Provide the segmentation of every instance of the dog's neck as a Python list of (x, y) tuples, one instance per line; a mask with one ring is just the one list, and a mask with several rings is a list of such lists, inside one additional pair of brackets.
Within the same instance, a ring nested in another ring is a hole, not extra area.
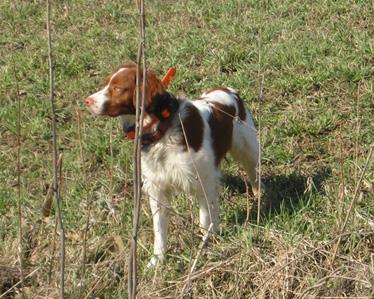
[[(172, 121), (179, 107), (179, 102), (174, 96), (167, 92), (165, 92), (162, 95), (156, 96), (152, 99), (152, 104), (146, 108), (147, 116), (148, 121), (143, 120), (143, 130), (141, 134), (141, 140), (143, 147), (148, 146), (156, 142), (162, 138), (170, 127), (171, 127)], [(129, 119), (127, 115), (122, 115), (118, 117), (122, 128), (128, 138), (133, 139), (135, 138), (135, 117), (131, 116), (132, 121), (130, 122), (128, 121)]]

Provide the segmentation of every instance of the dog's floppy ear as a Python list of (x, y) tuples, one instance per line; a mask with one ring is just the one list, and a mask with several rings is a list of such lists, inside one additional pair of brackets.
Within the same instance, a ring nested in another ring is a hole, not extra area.
[[(153, 100), (153, 99), (158, 98), (164, 94), (165, 90), (163, 85), (160, 79), (151, 71), (147, 71), (146, 86), (145, 104), (145, 108), (146, 108), (152, 104)], [(143, 92), (143, 74), (141, 69), (140, 72), (141, 70), (140, 78), (141, 76), (140, 85), (140, 89), (139, 100), (141, 103)], [(135, 108), (136, 106), (136, 88), (135, 86), (133, 97), (133, 104)]]

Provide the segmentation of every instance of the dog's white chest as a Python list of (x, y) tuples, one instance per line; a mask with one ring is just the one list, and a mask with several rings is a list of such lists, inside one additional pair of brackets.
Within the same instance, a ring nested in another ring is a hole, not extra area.
[(147, 184), (144, 185), (152, 185), (159, 188), (162, 186), (167, 189), (184, 191), (189, 192), (191, 188), (191, 185), (194, 185), (196, 180), (193, 165), (187, 151), (183, 151), (180, 146), (168, 146), (160, 143), (154, 145), (146, 152), (142, 152), (142, 175)]

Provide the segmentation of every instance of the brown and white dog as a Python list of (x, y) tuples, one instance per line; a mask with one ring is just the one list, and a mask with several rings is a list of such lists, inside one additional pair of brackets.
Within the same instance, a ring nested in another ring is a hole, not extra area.
[[(142, 134), (142, 171), (143, 189), (148, 196), (153, 217), (154, 235), (154, 254), (148, 266), (152, 266), (165, 259), (168, 226), (169, 202), (174, 193), (183, 191), (194, 194), (198, 199), (200, 209), (199, 213), (200, 225), (207, 235), (209, 227), (214, 232), (218, 231), (219, 221), (219, 195), (220, 175), (219, 164), (226, 154), (230, 153), (233, 157), (246, 171), (254, 193), (257, 194), (259, 183), (257, 179), (256, 170), (258, 159), (259, 147), (256, 136), (256, 131), (251, 114), (245, 107), (237, 92), (230, 88), (218, 88), (209, 90), (202, 95), (199, 100), (192, 101), (175, 97), (166, 91), (162, 83), (153, 72), (147, 71), (145, 114), (143, 125), (145, 130)], [(106, 115), (119, 118), (125, 132), (131, 133), (134, 123), (136, 79), (136, 64), (125, 64), (112, 73), (109, 77), (104, 88), (88, 97), (85, 101), (88, 110), (97, 115)]]

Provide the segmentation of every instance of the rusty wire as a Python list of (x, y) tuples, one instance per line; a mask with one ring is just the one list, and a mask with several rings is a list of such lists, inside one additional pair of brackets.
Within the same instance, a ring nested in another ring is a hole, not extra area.
[(46, 24), (48, 44), (48, 56), (49, 78), (49, 99), (51, 107), (51, 115), (52, 123), (51, 121), (52, 141), (52, 154), (53, 176), (53, 191), (54, 195), (58, 221), (60, 232), (60, 287), (59, 294), (61, 299), (65, 298), (64, 297), (64, 281), (65, 259), (65, 238), (64, 227), (62, 218), (61, 203), (61, 199), (59, 179), (59, 173), (57, 151), (57, 140), (56, 117), (55, 107), (54, 90), (54, 70), (52, 50), (51, 23), (50, 18), (51, 12), (51, 8), (50, 1), (46, 0), (46, 8), (47, 12), (46, 17)]
[[(133, 222), (130, 251), (129, 255), (128, 274), (128, 292), (129, 298), (133, 299), (136, 298), (137, 288), (137, 235), (138, 231), (141, 201), (141, 133), (143, 125), (145, 97), (146, 93), (146, 66), (145, 43), (145, 27), (144, 0), (137, 0), (136, 4), (137, 6), (139, 17), (139, 39), (136, 72), (136, 122), (135, 131), (134, 154), (134, 187), (133, 210)], [(142, 79), (140, 78), (141, 64), (143, 68)], [(140, 85), (142, 81), (142, 94), (140, 92)]]

